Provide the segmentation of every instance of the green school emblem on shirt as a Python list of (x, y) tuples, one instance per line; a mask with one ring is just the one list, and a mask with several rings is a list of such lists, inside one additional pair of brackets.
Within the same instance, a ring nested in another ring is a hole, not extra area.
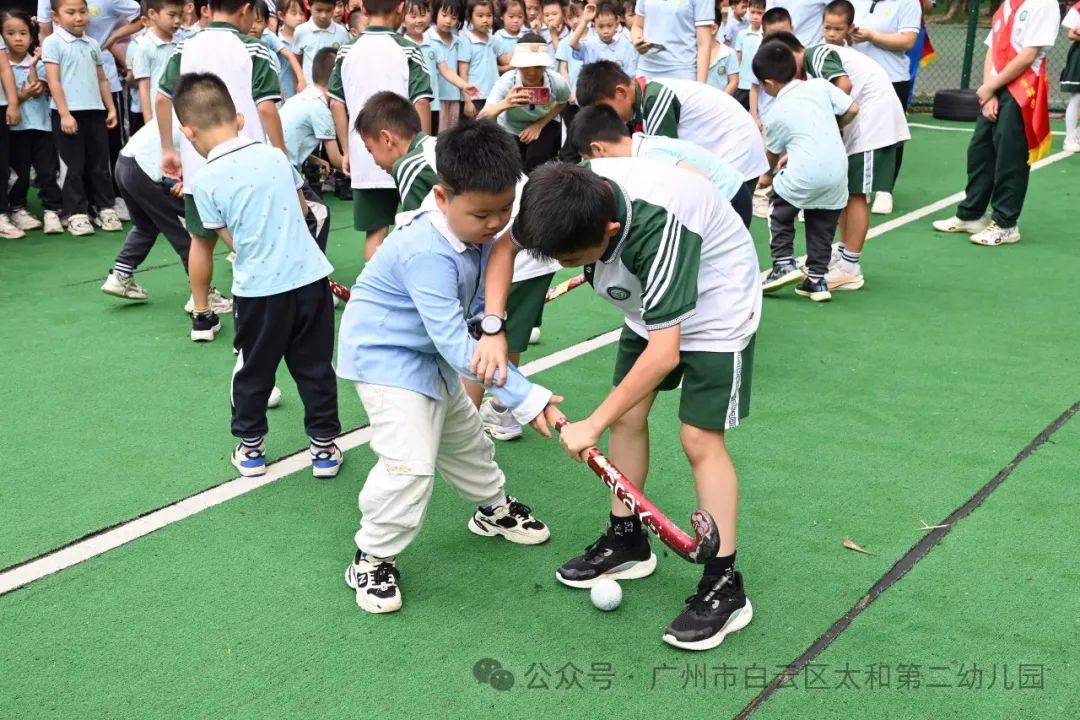
[(429, 51), (428, 56), (429, 59), (431, 60), (435, 60), (435, 54), (433, 51)]
[(94, 62), (97, 63), (99, 62), (100, 58), (99, 54), (97, 50), (92, 50), (91, 53), (91, 57)]
[(629, 298), (631, 294), (629, 290), (618, 286), (614, 286), (607, 289), (607, 293), (616, 301), (623, 301)]

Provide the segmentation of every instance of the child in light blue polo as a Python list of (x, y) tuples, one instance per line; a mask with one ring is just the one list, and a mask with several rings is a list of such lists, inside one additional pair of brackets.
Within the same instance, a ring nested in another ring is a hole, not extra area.
[[(211, 73), (181, 74), (172, 90), (173, 104), (183, 133), (207, 162), (191, 183), (195, 203), (204, 227), (217, 233), (234, 251), (233, 279), (236, 363), (231, 380), (232, 432), (241, 442), (232, 453), (232, 463), (244, 477), (266, 474), (265, 444), (267, 404), (281, 359), (286, 359), (304, 405), (313, 476), (323, 478), (336, 477), (343, 459), (333, 440), (341, 431), (337, 408), (337, 384), (332, 362), (334, 342), (334, 313), (328, 277), (333, 268), (313, 240), (304, 216), (310, 212), (300, 190), (303, 180), (278, 149), (239, 134), (240, 118), (223, 81)], [(189, 254), (192, 284), (208, 283), (215, 239), (194, 236)]]
[[(581, 21), (566, 44), (572, 47), (574, 58), (586, 64), (603, 60), (618, 63), (627, 75), (636, 76), (639, 53), (635, 49), (632, 43), (624, 34), (620, 33), (617, 10), (615, 5), (605, 2), (598, 5), (586, 5)], [(588, 27), (591, 23), (593, 32), (588, 32)], [(558, 50), (562, 53), (562, 44)], [(576, 86), (576, 79), (572, 86)]]
[(294, 54), (301, 56), (303, 73), (306, 83), (312, 83), (312, 65), (316, 53), (323, 48), (330, 47), (336, 49), (351, 39), (348, 29), (332, 21), (335, 0), (313, 0), (310, 5), (311, 18), (296, 28), (293, 38)]
[(469, 110), (471, 104), (477, 113), (482, 109), (495, 83), (499, 77), (497, 55), (492, 41), (491, 30), (494, 17), (494, 5), (492, 0), (469, 0), (467, 7), (467, 17), (470, 27), (459, 34), (457, 39), (458, 49), (458, 74), (466, 82), (477, 87), (480, 93), (476, 96), (464, 98), (466, 114), (471, 114)]
[(290, 162), (297, 170), (301, 169), (307, 159), (325, 142), (332, 166), (341, 167), (341, 157), (337, 150), (335, 129), (331, 112), (329, 108), (327, 84), (335, 62), (335, 50), (325, 47), (317, 53), (313, 65), (313, 82), (304, 90), (288, 99), (279, 111)]

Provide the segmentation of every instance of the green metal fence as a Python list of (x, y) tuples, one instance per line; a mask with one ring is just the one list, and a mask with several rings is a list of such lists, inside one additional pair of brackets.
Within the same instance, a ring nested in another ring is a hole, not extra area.
[[(986, 49), (984, 41), (990, 29), (992, 13), (999, 4), (995, 1), (971, 0), (968, 12), (962, 14), (953, 22), (941, 22), (947, 8), (942, 7), (928, 18), (928, 33), (937, 55), (937, 60), (922, 68), (917, 77), (913, 105), (927, 107), (932, 105), (934, 95), (939, 89), (976, 88), (981, 81), (982, 66)], [(1063, 112), (1066, 99), (1060, 91), (1058, 77), (1064, 65), (1069, 45), (1063, 30), (1048, 55), (1051, 91), (1050, 103), (1052, 111)], [(1062, 5), (1061, 16), (1074, 0)]]

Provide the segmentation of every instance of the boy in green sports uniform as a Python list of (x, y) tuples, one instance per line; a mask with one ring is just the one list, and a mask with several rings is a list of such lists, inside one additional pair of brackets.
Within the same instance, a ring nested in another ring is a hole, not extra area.
[[(562, 429), (561, 441), (570, 455), (581, 462), (609, 429), (609, 457), (638, 488), (644, 485), (649, 465), (648, 415), (658, 391), (682, 389), (679, 412), (682, 444), (693, 471), (699, 504), (717, 520), (721, 541), (719, 555), (706, 563), (702, 578), (686, 609), (667, 627), (663, 640), (677, 647), (700, 651), (718, 646), (726, 635), (747, 626), (753, 614), (740, 573), (735, 571), (735, 527), (738, 496), (736, 474), (725, 444), (725, 433), (748, 415), (755, 334), (761, 314), (761, 296), (752, 237), (726, 199), (705, 177), (647, 158), (605, 158), (580, 166), (550, 163), (534, 171), (524, 189), (519, 214), (512, 227), (513, 242), (533, 254), (557, 259), (564, 267), (582, 266), (596, 292), (626, 316), (614, 372), (614, 389), (588, 418)], [(613, 497), (609, 530), (583, 554), (562, 564), (556, 579), (570, 587), (589, 588), (604, 578), (640, 579), (653, 573), (657, 563), (639, 519)], [(505, 245), (487, 278), (505, 270)], [(496, 306), (506, 283), (487, 287)]]
[[(426, 135), (421, 129), (419, 117), (409, 100), (392, 92), (385, 91), (374, 94), (365, 104), (357, 118), (355, 129), (378, 166), (391, 174), (396, 184), (403, 212), (398, 215), (396, 225), (401, 226), (419, 210), (433, 207), (432, 189), (437, 182), (435, 155), (436, 138)], [(511, 362), (518, 364), (521, 354), (527, 349), (532, 329), (541, 325), (547, 290), (559, 263), (521, 256), (517, 261), (504, 326)], [(467, 387), (471, 400), (480, 407), (481, 419), (488, 434), (498, 440), (512, 440), (521, 437), (523, 430), (510, 411), (493, 400), (482, 404), (483, 386), (470, 383)]]

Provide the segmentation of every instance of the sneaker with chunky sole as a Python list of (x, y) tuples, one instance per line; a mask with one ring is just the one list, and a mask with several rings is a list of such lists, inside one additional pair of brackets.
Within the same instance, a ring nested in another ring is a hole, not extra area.
[(24, 231), (35, 230), (41, 228), (43, 223), (35, 217), (25, 208), (17, 208), (12, 211), (10, 218), (12, 223), (19, 229)]
[(838, 265), (831, 268), (825, 276), (826, 285), (830, 291), (853, 291), (861, 289), (866, 284), (860, 266), (857, 273), (849, 272)]
[(242, 443), (234, 449), (231, 459), (231, 463), (240, 473), (244, 477), (252, 477), (263, 476), (266, 472), (267, 464), (265, 456), (265, 446), (254, 448), (246, 447)]
[(0, 237), (8, 239), (17, 239), (25, 237), (25, 232), (14, 224), (11, 218), (5, 214), (0, 214)]
[(483, 508), (478, 508), (468, 523), (468, 529), (476, 535), (488, 537), (501, 536), (514, 544), (533, 545), (541, 544), (549, 539), (551, 533), (545, 524), (533, 516), (530, 508), (518, 501), (513, 496), (508, 496), (507, 503), (489, 512)]
[(995, 222), (991, 222), (984, 230), (978, 233), (971, 235), (969, 239), (972, 243), (984, 246), (995, 246), (1018, 243), (1021, 238), (1018, 225), (1010, 228), (1004, 228), (1000, 226)]
[(1068, 137), (1064, 140), (1063, 147), (1063, 151), (1074, 154), (1076, 153), (1080, 153), (1080, 139)]
[(192, 323), (191, 340), (195, 342), (212, 342), (221, 328), (221, 324), (220, 319), (212, 310), (205, 313), (191, 313)]
[(70, 234), (74, 236), (88, 236), (96, 233), (88, 215), (84, 214), (76, 214), (69, 217), (67, 221), (67, 228)]
[(871, 214), (887, 215), (893, 212), (894, 206), (892, 193), (888, 192), (880, 191), (875, 194), (874, 200), (870, 209)]
[(43, 230), (44, 234), (49, 235), (62, 234), (64, 231), (64, 227), (58, 213), (54, 211), (45, 211), (43, 214)]
[(645, 578), (656, 570), (656, 556), (652, 553), (648, 538), (644, 531), (634, 538), (626, 539), (616, 536), (609, 527), (607, 532), (587, 548), (585, 553), (566, 562), (556, 572), (556, 579), (562, 584), (576, 588), (590, 588), (603, 579), (624, 580)]
[(111, 208), (105, 208), (100, 210), (96, 217), (95, 216), (94, 221), (103, 231), (110, 232), (118, 232), (123, 230), (123, 225), (115, 209)]
[[(212, 286), (209, 291), (208, 299), (211, 310), (220, 315), (231, 314), (233, 309), (233, 303), (231, 299), (223, 296), (217, 288)], [(194, 298), (190, 296), (184, 307), (184, 313), (191, 314), (194, 310)]]
[(535, 345), (540, 343), (542, 337), (541, 328), (537, 327), (531, 328), (528, 344), (531, 345)]
[(400, 575), (392, 560), (382, 560), (375, 562), (371, 558), (365, 557), (358, 551), (353, 561), (345, 570), (345, 583), (355, 591), (356, 603), (364, 611), (375, 614), (391, 613), (400, 610), (402, 606), (402, 598), (398, 584)]
[(762, 292), (767, 293), (774, 292), (787, 286), (802, 281), (805, 277), (802, 269), (793, 262), (788, 263), (776, 264), (768, 273), (764, 278), (762, 282)]
[(698, 651), (708, 650), (719, 646), (728, 635), (744, 628), (751, 622), (753, 614), (752, 606), (745, 594), (741, 573), (735, 572), (732, 576), (724, 575), (719, 578), (705, 578), (699, 583), (697, 592), (686, 600), (687, 608), (666, 629), (663, 639), (668, 644), (682, 649)]
[(514, 417), (511, 410), (507, 409), (502, 412), (496, 411), (492, 406), (491, 400), (489, 399), (483, 402), (479, 410), (480, 418), (485, 432), (492, 438), (499, 441), (510, 441), (520, 439), (523, 435), (523, 428)]
[(941, 220), (933, 221), (932, 227), (939, 232), (952, 233), (961, 233), (976, 234), (986, 229), (990, 223), (988, 219), (984, 217), (974, 220), (963, 220), (955, 216)]
[(829, 302), (832, 298), (831, 293), (824, 277), (815, 281), (807, 277), (795, 289), (796, 294), (801, 296), (810, 298), (813, 302)]
[(313, 445), (309, 450), (311, 455), (312, 471), (313, 477), (322, 479), (333, 478), (337, 476), (343, 463), (343, 455), (340, 450), (335, 444), (328, 449), (316, 449)]
[(130, 300), (143, 301), (148, 300), (148, 293), (134, 279), (132, 275), (119, 275), (114, 271), (110, 271), (104, 283), (101, 287), (101, 291), (107, 294)]

